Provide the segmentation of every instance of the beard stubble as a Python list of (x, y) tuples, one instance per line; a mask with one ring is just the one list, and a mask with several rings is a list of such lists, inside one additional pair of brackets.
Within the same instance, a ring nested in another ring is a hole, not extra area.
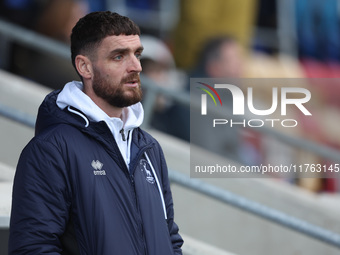
[[(125, 77), (118, 83), (113, 83), (109, 80), (104, 77), (96, 70), (94, 70), (93, 90), (97, 96), (103, 99), (112, 106), (120, 108), (128, 107), (141, 101), (142, 99), (142, 92), (140, 78), (138, 73), (132, 73)], [(130, 87), (124, 86), (124, 84), (135, 79), (138, 83), (138, 87)]]

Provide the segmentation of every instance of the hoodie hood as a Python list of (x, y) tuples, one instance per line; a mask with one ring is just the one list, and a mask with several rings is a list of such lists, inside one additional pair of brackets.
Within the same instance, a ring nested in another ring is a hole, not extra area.
[(102, 110), (82, 91), (83, 83), (74, 81), (66, 84), (62, 91), (54, 91), (47, 96), (40, 107), (36, 125), (36, 135), (50, 126), (62, 123), (69, 124), (81, 129), (87, 129), (91, 123), (105, 122), (110, 130), (114, 138), (128, 167), (130, 162), (130, 152), (133, 130), (142, 124), (144, 116), (144, 112), (140, 102), (131, 106), (124, 108), (122, 112), (122, 118), (110, 117)]
[(59, 124), (66, 124), (74, 126), (78, 128), (84, 128), (85, 124), (84, 120), (80, 118), (75, 118), (69, 113), (60, 109), (56, 104), (57, 97), (60, 90), (55, 90), (46, 96), (39, 108), (35, 126), (35, 135), (38, 135), (46, 130), (51, 128)]
[(122, 112), (122, 118), (110, 117), (91, 100), (83, 91), (83, 85), (81, 82), (73, 81), (68, 83), (67, 83), (63, 89), (59, 94), (56, 102), (58, 106), (62, 110), (70, 106), (77, 109), (86, 115), (89, 120), (94, 122), (105, 121), (110, 128), (112, 122), (119, 127), (119, 130), (124, 127), (124, 130), (130, 130), (134, 128), (138, 127), (143, 123), (144, 113), (142, 105), (140, 102), (131, 106), (124, 108)]

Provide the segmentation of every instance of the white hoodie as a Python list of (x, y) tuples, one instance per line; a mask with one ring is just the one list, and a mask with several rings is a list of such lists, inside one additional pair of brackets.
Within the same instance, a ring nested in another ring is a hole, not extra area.
[[(83, 84), (77, 81), (73, 81), (66, 84), (62, 91), (59, 94), (56, 102), (59, 108), (63, 110), (65, 108), (71, 106), (83, 112), (86, 116), (81, 116), (88, 122), (86, 115), (93, 122), (105, 121), (112, 133), (115, 139), (128, 168), (129, 168), (130, 158), (130, 152), (133, 129), (140, 126), (143, 122), (144, 114), (143, 108), (140, 102), (129, 107), (123, 108), (122, 114), (122, 118), (110, 117), (89, 98), (83, 91)], [(80, 115), (77, 111), (76, 114)], [(69, 110), (73, 112), (71, 108)]]

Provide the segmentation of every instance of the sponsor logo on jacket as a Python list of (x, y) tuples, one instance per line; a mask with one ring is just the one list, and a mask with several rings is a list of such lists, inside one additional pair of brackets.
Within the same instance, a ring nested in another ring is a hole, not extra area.
[(92, 166), (94, 170), (93, 171), (94, 175), (106, 175), (106, 171), (102, 169), (103, 165), (103, 163), (102, 163), (98, 160), (93, 160), (91, 164), (91, 166)]

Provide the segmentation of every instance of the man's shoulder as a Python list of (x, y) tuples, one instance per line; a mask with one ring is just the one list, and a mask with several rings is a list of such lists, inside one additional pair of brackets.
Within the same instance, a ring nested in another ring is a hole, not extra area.
[(58, 124), (48, 128), (37, 134), (33, 137), (23, 149), (22, 153), (27, 157), (33, 154), (42, 153), (48, 154), (53, 157), (64, 156), (73, 151), (76, 151), (80, 148), (89, 148), (89, 146), (84, 146), (84, 144), (87, 140), (85, 139), (83, 134), (77, 128), (70, 125), (64, 124)]
[(80, 139), (79, 135), (81, 135), (81, 132), (76, 128), (71, 125), (65, 124), (58, 124), (49, 127), (35, 135), (27, 145), (26, 147), (31, 148), (35, 148), (33, 147), (40, 146), (55, 147), (60, 149), (65, 146), (67, 145), (65, 144), (71, 143), (76, 140), (79, 141)]
[(52, 140), (55, 138), (59, 138), (63, 137), (68, 138), (66, 137), (71, 137), (77, 134), (82, 133), (77, 128), (71, 125), (67, 124), (60, 123), (49, 127), (50, 128), (47, 128), (35, 136), (34, 138), (39, 140), (43, 140), (47, 141)]

